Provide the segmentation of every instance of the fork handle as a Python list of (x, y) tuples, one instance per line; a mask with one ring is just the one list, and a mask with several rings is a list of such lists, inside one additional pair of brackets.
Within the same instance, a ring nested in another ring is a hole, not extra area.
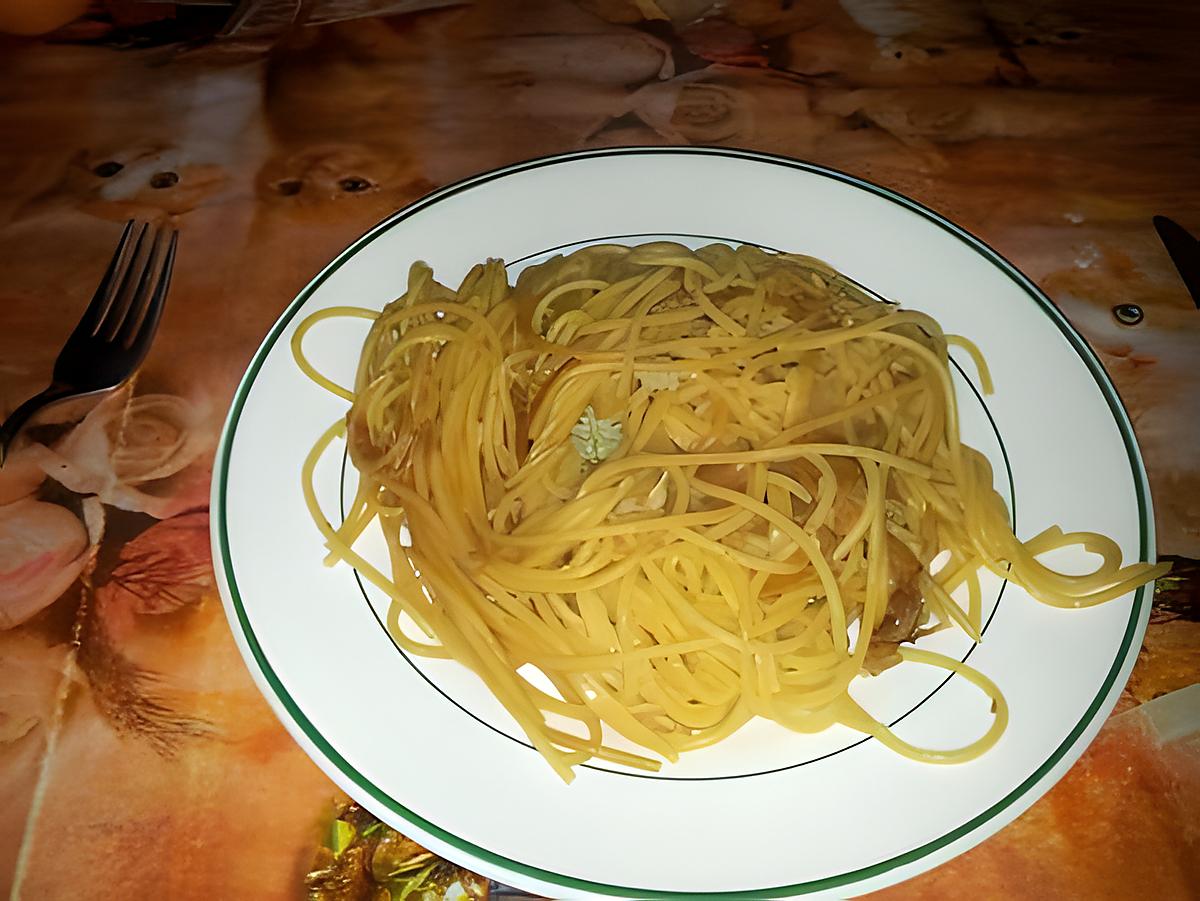
[(75, 390), (68, 386), (60, 383), (53, 383), (45, 389), (22, 403), (0, 425), (0, 467), (4, 462), (11, 445), (22, 428), (33, 415), (44, 407), (77, 394)]

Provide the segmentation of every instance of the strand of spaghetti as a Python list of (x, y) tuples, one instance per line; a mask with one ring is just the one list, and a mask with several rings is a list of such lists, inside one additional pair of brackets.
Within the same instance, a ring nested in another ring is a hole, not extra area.
[(971, 358), (979, 377), (982, 393), (986, 395), (994, 394), (994, 387), (989, 368), (985, 358), (977, 345), (965, 337), (952, 334), (944, 334), (944, 340), (947, 345), (960, 347), (966, 351)]
[(545, 523), (545, 531), (529, 534), (503, 534), (494, 531), (489, 535), (497, 544), (516, 546), (540, 548), (549, 543), (557, 545), (578, 543), (605, 537), (625, 535), (638, 535), (721, 522), (737, 509), (733, 507), (724, 507), (690, 513), (664, 516), (648, 515), (642, 519), (626, 519), (612, 525), (564, 530), (557, 528), (552, 520)]
[(644, 467), (689, 466), (767, 462), (780, 462), (815, 454), (866, 459), (876, 463), (885, 463), (895, 469), (927, 478), (932, 474), (928, 466), (905, 458), (869, 447), (844, 444), (813, 443), (791, 445), (786, 447), (715, 453), (645, 454), (635, 458), (626, 458), (610, 464), (601, 464), (581, 485), (580, 492), (594, 490), (597, 483), (608, 481), (629, 471)]
[(554, 300), (572, 291), (585, 290), (600, 291), (611, 287), (609, 282), (592, 279), (580, 279), (557, 286), (546, 293), (535, 307), (531, 319), (532, 328), (537, 333), (546, 333), (542, 323), (546, 312)]
[(810, 433), (844, 421), (886, 403), (894, 402), (927, 387), (923, 379), (917, 379), (876, 395), (871, 395), (837, 411), (796, 425), (780, 432), (765, 445), (771, 447), (794, 444), (796, 439)]
[(658, 772), (661, 768), (661, 762), (656, 760), (601, 744), (594, 746), (582, 738), (551, 728), (546, 732), (554, 743), (564, 747), (588, 751), (587, 756), (596, 758), (620, 765), (651, 772)]
[(977, 670), (956, 659), (930, 651), (909, 647), (900, 647), (899, 654), (903, 660), (938, 667), (959, 675), (982, 690), (992, 703), (993, 721), (984, 735), (975, 741), (960, 748), (949, 750), (926, 749), (917, 747), (901, 739), (889, 728), (880, 723), (851, 701), (855, 710), (842, 720), (847, 725), (873, 735), (887, 747), (911, 759), (933, 763), (955, 763), (969, 761), (981, 755), (994, 745), (1007, 726), (1009, 715), (1008, 706), (1002, 693), (995, 683)]
[(975, 626), (973, 620), (964, 613), (959, 605), (936, 579), (931, 578), (923, 572), (919, 577), (919, 583), (925, 594), (926, 601), (937, 605), (938, 611), (944, 618), (949, 617), (970, 637), (973, 642), (979, 642), (981, 638), (980, 630)]
[(471, 324), (480, 328), (493, 351), (500, 352), (502, 345), (500, 334), (484, 315), (466, 305), (455, 303), (445, 303), (427, 302), (407, 307), (397, 311), (389, 312), (382, 320), (382, 324), (387, 327), (396, 327), (412, 319), (424, 316), (433, 316), (439, 318), (443, 316), (457, 316), (467, 319)]
[(760, 516), (781, 530), (804, 551), (819, 577), (825, 590), (825, 596), (830, 608), (834, 642), (838, 650), (845, 650), (848, 642), (846, 632), (847, 620), (838, 583), (816, 540), (799, 526), (761, 502), (753, 500), (738, 492), (705, 482), (694, 478), (693, 483), (702, 493), (741, 507)]
[[(650, 328), (655, 328), (685, 324), (703, 317), (703, 311), (697, 307), (688, 308), (648, 314), (645, 318), (645, 325)], [(580, 328), (577, 333), (577, 338), (584, 338), (588, 336), (627, 329), (629, 323), (623, 319), (604, 318), (593, 322)]]
[[(741, 359), (758, 355), (766, 351), (779, 350), (797, 354), (803, 351), (825, 348), (861, 338), (868, 334), (906, 324), (924, 322), (925, 318), (921, 314), (905, 311), (887, 315), (868, 323), (845, 329), (826, 329), (815, 332), (799, 333), (796, 326), (790, 326), (765, 338), (750, 340), (737, 344), (735, 350), (700, 361), (644, 362), (638, 366), (649, 371), (672, 371), (695, 366), (696, 370), (734, 365)], [(729, 340), (724, 338), (705, 338), (674, 339), (664, 344), (646, 344), (641, 349), (642, 354), (651, 355), (669, 352), (672, 344), (681, 348), (697, 347)]]
[(308, 359), (303, 350), (303, 340), (308, 331), (317, 323), (331, 318), (346, 317), (374, 320), (380, 315), (378, 311), (355, 307), (337, 306), (321, 310), (309, 315), (298, 325), (291, 338), (290, 345), (295, 360), (299, 368), (313, 381), (331, 393), (353, 403), (354, 393), (332, 381), (317, 370)]
[[(312, 476), (317, 462), (333, 439), (344, 434), (345, 422), (340, 420), (326, 430), (305, 459), (302, 469), (302, 487), (306, 504), (332, 549), (337, 545), (336, 533), (324, 516), (316, 497)], [(520, 703), (506, 705), (547, 760), (566, 782), (574, 777), (569, 767), (561, 761), (561, 755), (533, 724), (529, 714), (522, 711)], [(349, 547), (337, 547), (338, 555), (354, 566), (356, 570), (395, 601), (408, 606), (408, 597), (396, 587), (396, 584)], [(487, 658), (467, 651), (468, 643), (459, 645), (448, 628), (449, 623), (444, 622), (437, 627), (443, 644), (459, 659), (473, 663), (472, 668), (482, 675), (489, 667)], [(519, 701), (518, 697), (502, 689), (498, 683), (492, 682), (491, 686), (501, 699), (507, 697), (513, 702)]]

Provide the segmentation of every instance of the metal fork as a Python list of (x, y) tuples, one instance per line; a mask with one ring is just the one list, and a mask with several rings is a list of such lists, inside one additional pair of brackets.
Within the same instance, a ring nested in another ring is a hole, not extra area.
[(170, 281), (178, 237), (178, 231), (158, 229), (143, 222), (132, 240), (136, 225), (131, 219), (125, 226), (118, 245), (97, 290), (80, 321), (64, 345), (54, 365), (51, 385), (16, 408), (0, 426), (0, 466), (23, 425), (37, 412), (50, 404), (115, 388), (132, 375), (147, 354), (160, 319)]

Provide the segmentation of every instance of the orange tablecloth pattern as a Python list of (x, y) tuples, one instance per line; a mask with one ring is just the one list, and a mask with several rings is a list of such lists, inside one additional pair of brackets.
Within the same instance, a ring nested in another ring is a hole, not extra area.
[[(207, 493), (215, 438), (239, 375), (271, 322), (325, 260), (380, 218), (438, 185), (512, 161), (565, 150), (627, 144), (712, 143), (784, 153), (844, 169), (914, 196), (980, 235), (1035, 278), (1097, 350), (1131, 411), (1153, 486), (1160, 554), (1200, 558), (1200, 315), (1154, 234), (1150, 217), (1163, 213), (1200, 233), (1200, 71), (1194, 60), (1200, 17), (1192, 3), (997, 3), (563, 0), (496, 1), (295, 29), (272, 42), (163, 40), (163, 22), (114, 29), (96, 20), (44, 39), (0, 40), (0, 414), (44, 386), (56, 353), (98, 281), (123, 220), (135, 216), (172, 222), (182, 234), (174, 287), (154, 351), (135, 382), (98, 403), (61, 406), (39, 422), (0, 472), (0, 890), (21, 898), (298, 898), (340, 795), (276, 723), (240, 661), (214, 589), (208, 547)], [(1138, 666), (1113, 719), (1066, 778), (1015, 823), (964, 856), (881, 894), (888, 898), (1193, 897), (1200, 888), (1200, 736), (1165, 729), (1149, 700), (1200, 681), (1200, 609), (1195, 568), (1182, 558), (1175, 580), (1161, 593)], [(1122, 326), (1110, 312), (1120, 302), (1143, 306), (1144, 322)]]

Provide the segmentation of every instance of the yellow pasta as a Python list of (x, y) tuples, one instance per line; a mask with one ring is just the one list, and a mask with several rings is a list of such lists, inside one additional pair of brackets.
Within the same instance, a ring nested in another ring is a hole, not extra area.
[[(1165, 565), (1122, 564), (1118, 547), (1104, 536), (1051, 529), (1024, 543), (1015, 537), (985, 457), (960, 442), (946, 346), (965, 347), (990, 391), (984, 358), (968, 339), (945, 335), (931, 317), (876, 301), (819, 260), (715, 244), (698, 250), (659, 244), (591, 247), (526, 270), (513, 286), (499, 260), (475, 266), (455, 291), (437, 283), (427, 265), (413, 264), (405, 293), (379, 313), (346, 306), (317, 312), (298, 327), (291, 346), (303, 371), (353, 406), (316, 444), (303, 469), (304, 495), (335, 562), (349, 562), (392, 600), (388, 628), (407, 653), (458, 660), (483, 680), (561, 777), (591, 757), (650, 770), (688, 750), (718, 742), (758, 715), (805, 733), (840, 723), (874, 736), (897, 753), (928, 762), (964, 761), (988, 750), (1006, 726), (1007, 708), (997, 685), (965, 664), (910, 645), (928, 631), (957, 627), (977, 641), (983, 628), (979, 570), (1000, 572), (1046, 604), (1080, 607), (1117, 597), (1165, 572)], [(994, 723), (979, 740), (959, 749), (918, 749), (869, 716), (848, 692), (853, 680), (905, 660), (959, 673), (991, 699)], [(303, 336), (317, 322), (337, 315), (373, 318), (352, 392), (323, 377), (302, 355)], [(323, 452), (342, 434), (361, 479), (347, 518), (335, 528), (319, 508), (311, 476)], [(1092, 574), (1066, 575), (1044, 565), (1040, 555), (1066, 545), (1080, 545), (1104, 560)], [(374, 520), (382, 526), (390, 556), (389, 572), (372, 566), (353, 546)], [(621, 735), (643, 753), (611, 747), (612, 735)], [(538, 686), (522, 674), (531, 665), (546, 678)], [(424, 634), (405, 634), (405, 616)]]

